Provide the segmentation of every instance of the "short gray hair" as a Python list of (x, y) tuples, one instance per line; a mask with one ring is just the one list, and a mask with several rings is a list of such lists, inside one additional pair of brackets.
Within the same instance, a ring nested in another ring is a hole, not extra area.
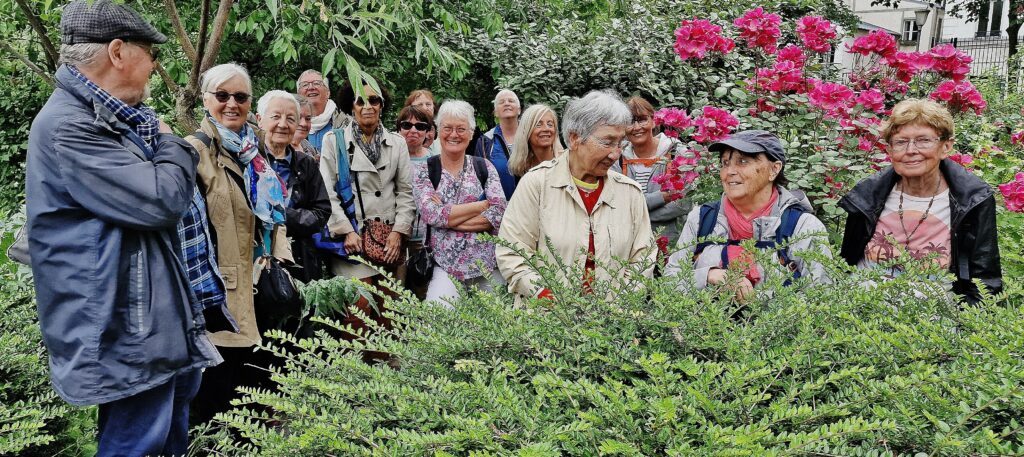
[(227, 63), (214, 66), (206, 71), (202, 76), (200, 89), (203, 93), (216, 91), (218, 87), (234, 77), (241, 77), (244, 81), (247, 87), (247, 92), (252, 93), (252, 82), (250, 77), (245, 68), (235, 63)]
[(470, 130), (474, 131), (476, 127), (474, 109), (470, 104), (462, 100), (447, 100), (441, 105), (435, 118), (436, 127), (440, 130), (442, 123), (450, 118), (454, 119), (467, 121)]
[(299, 105), (301, 113), (301, 108), (306, 107), (312, 107), (312, 102), (308, 98), (298, 94), (291, 94), (295, 99)]
[(614, 126), (628, 126), (632, 120), (631, 111), (616, 92), (610, 89), (601, 91), (595, 90), (588, 93), (582, 97), (571, 100), (566, 105), (563, 118), (562, 131), (563, 139), (566, 144), (570, 143), (569, 138), (571, 133), (575, 133), (581, 138), (589, 137), (599, 127), (603, 125)]
[(60, 56), (59, 63), (80, 67), (87, 67), (95, 63), (100, 55), (107, 49), (109, 43), (81, 43), (77, 44), (62, 44), (60, 48)]
[(496, 108), (498, 104), (498, 100), (502, 94), (509, 94), (516, 100), (516, 105), (521, 106), (520, 100), (517, 94), (513, 91), (509, 89), (501, 89), (496, 95), (492, 103)]
[(301, 112), (301, 108), (297, 99), (291, 94), (282, 90), (271, 90), (264, 94), (257, 102), (257, 113), (262, 116), (265, 114), (271, 101), (278, 99), (285, 99), (293, 103), (295, 107), (297, 117)]
[(303, 77), (309, 74), (314, 74), (318, 76), (322, 79), (324, 85), (329, 88), (329, 82), (328, 78), (324, 76), (321, 72), (313, 69), (307, 69), (300, 74), (296, 81), (296, 90), (299, 90), (299, 86)]

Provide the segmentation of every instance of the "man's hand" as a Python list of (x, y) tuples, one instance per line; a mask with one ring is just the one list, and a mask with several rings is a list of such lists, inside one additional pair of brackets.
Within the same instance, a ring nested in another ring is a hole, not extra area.
[(345, 235), (344, 244), (347, 253), (352, 254), (361, 252), (362, 248), (362, 240), (357, 232), (353, 231)]
[(388, 264), (394, 263), (399, 258), (402, 247), (402, 234), (393, 230), (389, 235), (384, 248), (384, 253), (385, 255), (384, 262)]

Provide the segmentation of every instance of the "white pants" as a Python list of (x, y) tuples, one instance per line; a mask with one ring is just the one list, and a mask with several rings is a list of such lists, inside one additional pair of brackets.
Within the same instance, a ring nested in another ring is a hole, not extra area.
[[(458, 281), (452, 277), (443, 269), (435, 264), (432, 278), (428, 286), (425, 302), (433, 302), (451, 308), (450, 300), (458, 297), (458, 290), (455, 282)], [(503, 277), (495, 271), (490, 271), (481, 276), (460, 282), (467, 288), (475, 287), (483, 291), (492, 291), (506, 284)]]

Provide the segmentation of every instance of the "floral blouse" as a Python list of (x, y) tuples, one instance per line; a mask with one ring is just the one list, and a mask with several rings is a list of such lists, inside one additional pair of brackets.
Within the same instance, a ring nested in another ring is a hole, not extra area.
[[(425, 222), (431, 226), (430, 243), (435, 263), (455, 278), (461, 281), (482, 276), (497, 269), (493, 243), (478, 240), (476, 232), (459, 231), (448, 228), (448, 220), (453, 206), (487, 199), (491, 206), (481, 214), (493, 227), (491, 234), (497, 234), (506, 206), (506, 201), (496, 169), (487, 161), (488, 176), (486, 186), (480, 183), (475, 172), (472, 157), (466, 156), (464, 170), (455, 176), (443, 169), (437, 190), (433, 188), (428, 175), (428, 166), (416, 167), (415, 172), (413, 190), (419, 213)], [(482, 262), (486, 270), (480, 270), (477, 262)]]

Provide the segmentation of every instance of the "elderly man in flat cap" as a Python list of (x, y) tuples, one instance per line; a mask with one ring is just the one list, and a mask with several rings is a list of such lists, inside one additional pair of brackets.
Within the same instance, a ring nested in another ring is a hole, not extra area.
[[(131, 9), (108, 0), (76, 0), (65, 7), (62, 19), (61, 67), (56, 72), (57, 87), (31, 126), (27, 164), (28, 239), (43, 340), (48, 351), (52, 385), (65, 400), (76, 405), (99, 404), (98, 456), (180, 455), (188, 452), (187, 406), (199, 385), (202, 368), (218, 364), (221, 358), (206, 336), (202, 306), (192, 269), (216, 272), (206, 257), (186, 254), (210, 239), (196, 236), (204, 221), (192, 219), (190, 228), (183, 221), (195, 216), (195, 174), (198, 158), (190, 144), (175, 136), (142, 101), (147, 97), (147, 84), (155, 64), (155, 46), (168, 39)], [(215, 295), (221, 283), (219, 278), (206, 282)]]

